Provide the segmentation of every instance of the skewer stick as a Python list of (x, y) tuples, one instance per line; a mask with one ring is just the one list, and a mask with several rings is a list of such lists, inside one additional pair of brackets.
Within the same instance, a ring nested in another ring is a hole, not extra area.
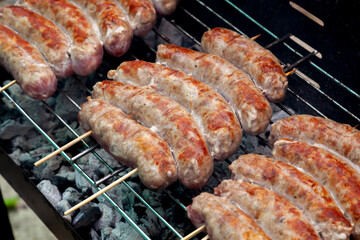
[(295, 68), (290, 71), (286, 73), (286, 76), (288, 76), (295, 72), (297, 69), (298, 68)]
[(205, 237), (200, 240), (208, 240), (209, 238), (209, 236), (207, 234)]
[(254, 40), (261, 36), (261, 34), (258, 34), (258, 35), (251, 37), (250, 40)]
[(118, 184), (125, 180), (129, 177), (136, 173), (138, 170), (138, 168), (136, 168), (134, 169), (117, 180), (93, 195), (81, 202), (76, 205), (68, 210), (64, 212), (64, 215), (67, 215), (81, 207), (88, 203), (97, 197), (104, 193), (108, 190), (114, 187)]
[(4, 86), (0, 88), (0, 92), (1, 92), (5, 90), (12, 85), (16, 83), (16, 80), (14, 80)]
[(205, 225), (201, 226), (189, 234), (180, 240), (188, 240), (192, 238), (201, 232), (205, 229)]
[(45, 157), (38, 161), (33, 164), (36, 166), (37, 166), (43, 163), (56, 155), (70, 147), (88, 136), (92, 134), (92, 130), (89, 131), (75, 139), (57, 150)]

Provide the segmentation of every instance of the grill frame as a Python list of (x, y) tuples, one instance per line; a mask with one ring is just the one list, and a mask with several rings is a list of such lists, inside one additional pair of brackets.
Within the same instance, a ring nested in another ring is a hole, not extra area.
[[(293, 63), (302, 64), (299, 69), (306, 64), (306, 66), (311, 68), (323, 77), (333, 82), (346, 91), (360, 102), (360, 95), (317, 65), (319, 60), (313, 57), (314, 53), (309, 53), (290, 40), (288, 34), (283, 37), (279, 37), (269, 30), (232, 2), (233, 1), (225, 0), (221, 4), (226, 4), (250, 23), (257, 27), (262, 34), (261, 38), (273, 40), (267, 44), (277, 43), (270, 48), (272, 49), (279, 46), (294, 55), (295, 61), (290, 62), (286, 61), (281, 63), (290, 70), (294, 67)], [(80, 144), (87, 148), (72, 158), (65, 152), (60, 153), (71, 166), (77, 171), (97, 190), (101, 189), (100, 184), (107, 182), (112, 178), (126, 170), (127, 166), (116, 169), (111, 168), (94, 150), (98, 148), (97, 144), (91, 146), (83, 140)], [(158, 28), (161, 21), (165, 21), (184, 36), (188, 38), (195, 50), (199, 50), (199, 36), (202, 32), (194, 34), (194, 31), (198, 31), (200, 27), (188, 27), (180, 17), (184, 15), (194, 20), (194, 25), (199, 25), (205, 30), (216, 26), (209, 26), (197, 17), (204, 17), (204, 15), (193, 14), (192, 1), (183, 0), (174, 14), (167, 17), (158, 17), (157, 25), (152, 32), (154, 37), (158, 37), (160, 42), (172, 42), (170, 38)], [(295, 90), (291, 87), (288, 91), (285, 101), (282, 103), (272, 104), (273, 109), (277, 108), (289, 115), (296, 113), (307, 113), (324, 117), (332, 117), (331, 113), (325, 112), (316, 105), (308, 100), (306, 98), (301, 91)], [(154, 61), (156, 50), (146, 36), (142, 38), (135, 38), (133, 45), (129, 52), (122, 58), (116, 60), (106, 55), (110, 62), (115, 60), (117, 66), (124, 60), (131, 60), (140, 59), (150, 61)], [(315, 87), (307, 80), (294, 74), (289, 77), (289, 81), (296, 81), (303, 85), (307, 86), (309, 91), (315, 92), (327, 101), (327, 104), (332, 105), (332, 108), (338, 108), (347, 116), (348, 123), (353, 123), (360, 122), (360, 115), (352, 112), (342, 105), (327, 93)], [(92, 179), (75, 161), (90, 152), (93, 154), (109, 169), (111, 173), (103, 178), (96, 181)], [(14, 104), (14, 106), (54, 148), (58, 149), (59, 147), (55, 141), (27, 114), (26, 110), (21, 107), (14, 98), (5, 91), (2, 93), (9, 102)], [(195, 0), (195, 5), (203, 7), (199, 11), (214, 15), (224, 26), (235, 30), (242, 34), (246, 35), (241, 29), (226, 19), (226, 16), (218, 13), (206, 2), (210, 3), (210, 0)], [(124, 180), (123, 184), (134, 194), (137, 199), (149, 209), (178, 237), (182, 237), (181, 233), (167, 222), (165, 218), (155, 211), (151, 205)], [(101, 195), (106, 198), (113, 206), (138, 232), (145, 239), (150, 239), (128, 215), (107, 193)], [(59, 115), (52, 109), (46, 101), (42, 101), (42, 105), (50, 112), (76, 137), (82, 134), (76, 131)], [(183, 210), (186, 215), (186, 203), (183, 203), (171, 190), (171, 189), (162, 190)], [(85, 88), (86, 92), (90, 93), (91, 91), (86, 85), (90, 83), (87, 79), (75, 77), (78, 81), (80, 87)], [(80, 106), (66, 93), (61, 89), (58, 88), (59, 93), (65, 96), (68, 100), (72, 102), (75, 108), (80, 109)], [(269, 148), (265, 133), (254, 137)], [(253, 151), (247, 149), (243, 141), (240, 147), (240, 152), (245, 153), (249, 153)], [(138, 53), (135, 48), (139, 47), (148, 49), (145, 53)], [(214, 172), (213, 176), (216, 180), (221, 181), (221, 176)], [(53, 226), (49, 226), (48, 220), (42, 219), (49, 228), (53, 230)], [(11, 174), (7, 174), (6, 179), (12, 180)], [(293, 106), (297, 104), (302, 104), (297, 110)], [(225, 160), (229, 165), (232, 160)], [(147, 55), (146, 59), (142, 55)], [(295, 104), (290, 104), (293, 100)], [(4, 157), (10, 161), (10, 158)], [(95, 79), (98, 81), (103, 79)], [(70, 228), (70, 232), (74, 231)]]

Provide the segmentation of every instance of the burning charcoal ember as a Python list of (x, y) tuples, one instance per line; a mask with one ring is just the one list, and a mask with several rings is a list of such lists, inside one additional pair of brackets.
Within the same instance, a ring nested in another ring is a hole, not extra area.
[[(51, 159), (36, 167), (34, 167), (33, 172), (34, 175), (39, 179), (48, 179), (55, 174), (55, 172), (59, 169), (63, 159), (62, 156), (58, 155)], [(44, 157), (47, 155), (49, 154), (45, 154)], [(39, 159), (34, 159), (37, 160)]]
[(66, 200), (73, 206), (81, 202), (82, 193), (79, 193), (76, 189), (72, 187), (69, 187), (63, 192), (62, 197), (65, 201)]
[(51, 183), (49, 180), (42, 180), (37, 186), (37, 187), (40, 191), (55, 208), (62, 197), (60, 192), (56, 186), (52, 184)]
[(101, 203), (97, 205), (100, 209), (102, 213), (101, 217), (99, 219), (94, 225), (94, 229), (99, 231), (100, 230), (106, 227), (115, 227), (115, 223), (120, 221), (122, 217), (113, 207), (110, 207), (102, 203)]
[(101, 211), (97, 205), (92, 204), (92, 206), (88, 206), (87, 208), (83, 209), (81, 209), (79, 213), (73, 218), (72, 224), (74, 228), (79, 229), (77, 228), (87, 227), (94, 223), (94, 222), (98, 220), (101, 215)]
[(72, 222), (72, 218), (75, 213), (76, 212), (73, 212), (67, 215), (63, 215), (65, 214), (63, 213), (72, 207), (68, 201), (64, 199), (60, 201), (59, 201), (56, 206), (56, 209), (63, 217), (65, 219), (69, 222), (71, 223)]

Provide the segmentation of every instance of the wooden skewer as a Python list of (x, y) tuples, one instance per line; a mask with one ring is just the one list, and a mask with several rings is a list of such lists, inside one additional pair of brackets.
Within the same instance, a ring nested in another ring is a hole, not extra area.
[(286, 73), (286, 76), (288, 76), (295, 72), (297, 69), (298, 68), (295, 68), (290, 71)]
[(5, 90), (12, 85), (16, 83), (16, 80), (14, 80), (4, 86), (0, 88), (0, 92), (1, 92)]
[(208, 240), (209, 238), (209, 236), (207, 234), (205, 237), (200, 240)]
[(189, 234), (180, 240), (188, 240), (192, 238), (201, 232), (205, 229), (205, 225), (201, 226)]
[(68, 210), (64, 212), (64, 215), (67, 215), (81, 207), (88, 203), (97, 197), (104, 193), (108, 190), (112, 188), (134, 174), (138, 171), (138, 168), (136, 168), (131, 171), (117, 180), (93, 195), (81, 202), (76, 205)]
[(45, 157), (38, 161), (33, 164), (36, 166), (37, 166), (43, 163), (56, 155), (70, 147), (88, 136), (92, 134), (92, 130), (89, 131), (75, 139), (57, 150)]
[(261, 36), (261, 34), (258, 34), (258, 35), (251, 37), (250, 40), (254, 40)]

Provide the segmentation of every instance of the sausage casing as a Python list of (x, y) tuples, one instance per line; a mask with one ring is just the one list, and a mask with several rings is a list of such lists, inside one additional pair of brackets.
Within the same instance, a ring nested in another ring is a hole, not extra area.
[(272, 124), (269, 139), (269, 143), (272, 144), (279, 139), (283, 138), (287, 138), (295, 140), (308, 142), (311, 144), (317, 143), (325, 146), (337, 152), (343, 156), (349, 159), (358, 166), (360, 166), (360, 131), (346, 124), (341, 124), (329, 119), (307, 115), (295, 115), (279, 120)]
[(89, 15), (95, 20), (99, 28), (104, 45), (105, 50), (110, 54), (117, 57), (121, 56), (126, 53), (130, 46), (132, 41), (133, 33), (132, 29), (127, 17), (118, 6), (115, 1), (109, 0), (72, 0), (86, 10)]
[(344, 216), (329, 192), (312, 177), (300, 171), (288, 163), (276, 160), (262, 155), (251, 154), (247, 154), (241, 156), (229, 166), (234, 180), (241, 180), (255, 183), (275, 191), (286, 198), (300, 209), (311, 220), (315, 227), (316, 231), (320, 234), (323, 239), (335, 240), (336, 239), (348, 239), (352, 231), (352, 227), (350, 223)]
[(40, 52), (32, 45), (20, 37), (12, 30), (0, 24), (0, 63), (17, 81), (17, 82), (27, 95), (35, 99), (39, 99), (44, 100), (51, 96), (55, 91), (57, 87), (57, 80), (55, 75)]
[(175, 100), (187, 109), (195, 119), (202, 130), (208, 144), (212, 156), (218, 160), (223, 160), (232, 156), (237, 150), (241, 143), (242, 135), (242, 130), (237, 118), (228, 102), (214, 89), (208, 85), (195, 79), (184, 73), (176, 70), (170, 69), (158, 64), (141, 61), (132, 61), (128, 62), (124, 62), (115, 70), (109, 71), (108, 76), (110, 79), (114, 79), (118, 81), (139, 86), (151, 86), (157, 91)]
[(277, 239), (291, 240), (300, 239), (320, 239), (319, 235), (318, 235), (310, 222), (296, 206), (291, 203), (285, 198), (273, 191), (264, 188), (258, 185), (245, 182), (239, 182), (232, 180), (224, 180), (218, 187), (214, 189), (216, 195), (223, 197), (240, 208), (257, 222), (262, 229), (272, 238)]
[(157, 63), (164, 64), (168, 67), (181, 70), (206, 83), (213, 87), (218, 91), (230, 102), (236, 113), (245, 132), (252, 135), (256, 135), (264, 131), (268, 125), (272, 114), (272, 110), (270, 104), (258, 88), (252, 82), (248, 75), (226, 60), (215, 55), (203, 53), (180, 47), (170, 44), (158, 46), (157, 55)]
[(157, 13), (161, 15), (169, 15), (173, 13), (175, 11), (178, 4), (180, 0), (152, 0), (154, 7)]
[(38, 48), (41, 53), (43, 54), (57, 77), (62, 78), (66, 78), (72, 75), (73, 73), (72, 65), (70, 57), (68, 53), (70, 48), (70, 42), (64, 33), (56, 25), (39, 14), (20, 6), (8, 6), (0, 9), (0, 23), (9, 27), (16, 31), (22, 38)]
[(177, 166), (179, 179), (187, 188), (196, 189), (203, 187), (207, 182), (213, 171), (213, 161), (208, 150), (206, 143), (199, 128), (191, 116), (180, 104), (148, 87), (138, 87), (114, 81), (104, 81), (97, 83), (94, 87), (92, 94), (93, 98), (99, 98), (122, 109), (136, 120), (155, 131), (169, 143), (172, 149)]
[(218, 28), (211, 29), (205, 32), (201, 40), (201, 46), (203, 51), (223, 57), (239, 67), (251, 76), (255, 83), (262, 91), (267, 98), (272, 102), (280, 102), (285, 96), (288, 84), (287, 78), (282, 68), (278, 59), (268, 50), (264, 48), (254, 41), (243, 36), (234, 31), (228, 29), (217, 27)]
[(80, 76), (87, 76), (94, 72), (98, 68), (102, 61), (103, 53), (103, 48), (91, 22), (85, 14), (85, 12), (78, 7), (66, 0), (22, 0), (19, 2), (24, 2), (25, 6), (38, 12), (58, 25), (65, 31), (72, 41), (70, 53), (74, 72)]
[(135, 36), (142, 36), (149, 32), (155, 24), (156, 20), (156, 12), (154, 8), (153, 4), (151, 0), (117, 0), (117, 1), (128, 16), (131, 25)]
[(117, 160), (121, 163), (134, 168), (137, 167), (139, 176), (144, 185), (152, 189), (161, 189), (166, 187), (173, 182), (177, 180), (177, 172), (175, 162), (173, 158), (168, 144), (155, 133), (133, 120), (118, 108), (97, 99), (89, 99), (88, 102), (82, 105), (78, 116), (81, 127), (86, 131), (92, 130), (92, 135), (104, 149), (108, 152)]
[(310, 145), (304, 142), (299, 142), (286, 139), (281, 139), (276, 141), (272, 153), (274, 157), (287, 162), (302, 169), (311, 175), (321, 184), (331, 192), (344, 212), (344, 214), (354, 226), (353, 232), (356, 239), (359, 239), (360, 233), (360, 174), (348, 163), (340, 157), (324, 149)]
[(257, 240), (264, 239), (268, 240), (270, 239), (255, 222), (254, 220), (238, 208), (225, 199), (209, 193), (204, 192), (193, 198), (192, 205), (187, 206), (188, 216), (195, 226), (199, 227), (205, 224), (208, 235), (213, 240)]

